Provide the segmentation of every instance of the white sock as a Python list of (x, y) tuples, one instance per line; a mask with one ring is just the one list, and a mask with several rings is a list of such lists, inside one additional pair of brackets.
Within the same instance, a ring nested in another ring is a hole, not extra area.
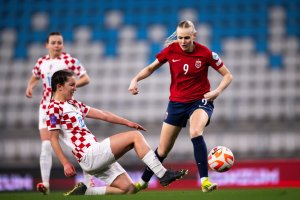
[(142, 179), (138, 179), (140, 180), (138, 181), (141, 185), (148, 184), (148, 182), (146, 182)]
[(85, 193), (85, 195), (104, 195), (106, 192), (106, 187), (91, 187), (87, 188), (87, 189)]
[(153, 171), (155, 175), (159, 178), (163, 177), (163, 176), (167, 170), (163, 167), (161, 163), (158, 159), (155, 154), (151, 149), (142, 159), (143, 162)]
[(93, 176), (89, 174), (84, 171), (83, 172), (84, 182), (87, 187), (94, 187), (95, 185), (94, 181), (94, 177)]
[(201, 180), (201, 183), (202, 185), (204, 181), (208, 179), (208, 177), (203, 177), (199, 180)]
[(45, 187), (49, 188), (49, 183), (50, 175), (52, 164), (52, 149), (51, 144), (49, 140), (44, 140), (43, 142), (42, 140), (41, 148), (40, 161), (40, 165), (41, 175), (42, 181)]

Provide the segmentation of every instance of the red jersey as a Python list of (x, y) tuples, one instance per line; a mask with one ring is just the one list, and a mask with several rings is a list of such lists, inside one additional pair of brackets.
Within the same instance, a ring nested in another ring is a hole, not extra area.
[(174, 42), (157, 54), (156, 57), (160, 63), (170, 62), (169, 63), (171, 75), (170, 96), (170, 101), (179, 102), (190, 102), (198, 100), (203, 98), (204, 94), (210, 91), (210, 83), (208, 79), (208, 67), (211, 66), (216, 70), (220, 69), (223, 65), (222, 61), (217, 54), (208, 49), (207, 47), (195, 42), (195, 48), (193, 52), (184, 52), (179, 45), (178, 42)]

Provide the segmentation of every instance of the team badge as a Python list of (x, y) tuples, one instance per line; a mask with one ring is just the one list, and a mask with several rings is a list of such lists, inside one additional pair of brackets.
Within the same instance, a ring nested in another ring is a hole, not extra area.
[(55, 115), (51, 115), (50, 118), (50, 124), (52, 125), (56, 125), (57, 121), (57, 117)]
[(201, 60), (197, 59), (199, 60), (196, 60), (195, 65), (196, 68), (200, 68), (201, 66)]

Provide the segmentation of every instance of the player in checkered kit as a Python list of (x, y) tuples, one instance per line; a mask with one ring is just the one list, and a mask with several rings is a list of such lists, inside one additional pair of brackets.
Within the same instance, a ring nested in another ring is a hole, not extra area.
[[(49, 183), (51, 167), (52, 167), (52, 151), (50, 141), (50, 133), (47, 128), (46, 123), (46, 107), (50, 101), (51, 95), (51, 77), (53, 73), (59, 70), (66, 69), (71, 70), (75, 73), (78, 78), (76, 82), (76, 86), (79, 87), (83, 86), (89, 83), (89, 77), (85, 69), (79, 61), (63, 51), (64, 45), (63, 40), (63, 36), (58, 32), (53, 32), (49, 34), (46, 43), (46, 47), (49, 53), (46, 55), (38, 59), (32, 71), (32, 76), (29, 81), (26, 91), (26, 97), (32, 98), (32, 94), (33, 90), (37, 85), (40, 79), (42, 79), (43, 87), (42, 99), (40, 103), (39, 112), (39, 127), (40, 137), (42, 142), (41, 146), (40, 163), (40, 168), (41, 172), (42, 182), (37, 184), (37, 190), (45, 194), (48, 194), (50, 186)], [(89, 175), (85, 175), (86, 182), (93, 184), (93, 179)]]
[[(70, 191), (64, 195), (93, 195), (116, 194), (129, 194), (137, 192), (130, 177), (122, 167), (116, 160), (124, 155), (125, 153), (134, 148), (139, 158), (151, 169), (158, 178), (162, 186), (167, 186), (172, 182), (183, 177), (187, 172), (187, 170), (171, 171), (164, 168), (161, 163), (150, 148), (144, 137), (138, 130), (146, 131), (141, 125), (118, 116), (110, 112), (90, 107), (72, 98), (76, 88), (76, 83), (72, 72), (65, 70), (61, 70), (54, 73), (52, 77), (52, 86), (53, 98), (48, 105), (47, 116), (47, 122), (48, 129), (51, 133), (50, 139), (54, 151), (64, 168), (64, 172), (67, 177), (75, 176), (76, 172), (74, 167), (67, 158), (60, 145), (59, 138), (68, 146), (84, 171), (104, 181), (108, 185), (103, 187), (91, 187), (87, 188), (84, 184), (80, 182)], [(125, 125), (137, 130), (130, 131), (116, 134), (99, 142), (86, 126), (84, 120), (86, 117), (106, 121), (115, 124)]]
[[(203, 136), (204, 128), (208, 125), (214, 109), (213, 102), (230, 83), (232, 79), (232, 75), (217, 54), (213, 52), (203, 45), (196, 42), (196, 31), (194, 25), (191, 21), (185, 20), (179, 23), (176, 30), (166, 41), (166, 48), (156, 55), (156, 60), (143, 69), (132, 79), (128, 90), (134, 95), (138, 94), (138, 82), (150, 76), (156, 70), (167, 62), (169, 63), (171, 75), (170, 95), (169, 102), (161, 132), (159, 145), (155, 152), (161, 163), (165, 159), (172, 148), (181, 129), (186, 126), (188, 119), (190, 123), (190, 127), (189, 131), (194, 150), (194, 155), (201, 181), (203, 192), (209, 192), (217, 189), (217, 184), (209, 181), (208, 176), (207, 147)], [(210, 66), (223, 77), (220, 83), (216, 89), (210, 91), (210, 84), (208, 78), (208, 70)], [(153, 174), (149, 168), (146, 168), (140, 180), (136, 185), (138, 190), (146, 189), (149, 181)]]

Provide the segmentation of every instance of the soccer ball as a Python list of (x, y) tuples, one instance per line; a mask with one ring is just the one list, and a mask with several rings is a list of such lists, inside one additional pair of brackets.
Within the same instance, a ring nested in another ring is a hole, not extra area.
[(209, 152), (208, 159), (208, 165), (211, 170), (219, 172), (225, 172), (229, 170), (233, 165), (234, 161), (234, 156), (232, 152), (229, 148), (222, 146), (216, 146)]

